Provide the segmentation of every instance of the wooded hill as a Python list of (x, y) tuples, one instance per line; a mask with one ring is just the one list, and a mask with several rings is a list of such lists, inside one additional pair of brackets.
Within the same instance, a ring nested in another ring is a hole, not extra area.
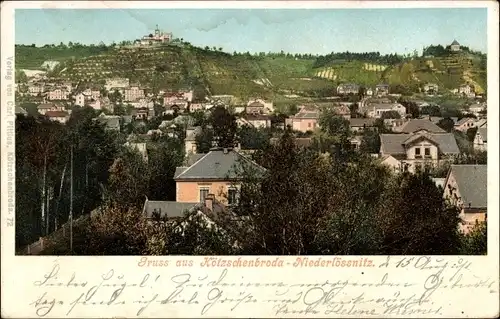
[(208, 94), (231, 94), (242, 97), (261, 95), (267, 97), (289, 94), (316, 96), (332, 95), (338, 83), (352, 82), (365, 86), (373, 86), (382, 82), (406, 87), (412, 90), (429, 82), (438, 84), (440, 88), (453, 89), (465, 83), (473, 84), (481, 94), (486, 88), (486, 55), (475, 52), (465, 51), (459, 53), (441, 52), (439, 56), (411, 57), (404, 57), (396, 55), (381, 55), (377, 52), (365, 53), (333, 53), (325, 56), (297, 55), (278, 53), (259, 54), (239, 53), (228, 54), (216, 48), (199, 48), (186, 43), (147, 48), (131, 47), (125, 48), (98, 46), (51, 46), (39, 48), (31, 46), (16, 46), (16, 69), (39, 69), (43, 62), (49, 60), (62, 62), (53, 73), (65, 79), (98, 81), (117, 76), (130, 78), (131, 82), (150, 86), (153, 90), (189, 86), (199, 89)]

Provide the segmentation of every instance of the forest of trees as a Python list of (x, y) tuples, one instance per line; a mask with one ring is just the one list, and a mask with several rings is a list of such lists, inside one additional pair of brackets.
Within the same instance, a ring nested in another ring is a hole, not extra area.
[(372, 52), (358, 53), (346, 51), (347, 52), (335, 53), (333, 52), (329, 54), (317, 57), (314, 64), (314, 68), (318, 68), (329, 64), (339, 60), (343, 61), (345, 60), (350, 61), (355, 60), (390, 65), (394, 65), (399, 63), (403, 61), (403, 56), (396, 54), (390, 54), (382, 55), (378, 52)]

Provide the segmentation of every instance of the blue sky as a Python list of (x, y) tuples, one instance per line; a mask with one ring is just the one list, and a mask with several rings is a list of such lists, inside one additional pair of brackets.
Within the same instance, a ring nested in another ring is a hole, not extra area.
[(182, 9), (18, 9), (15, 13), (15, 43), (40, 45), (72, 41), (86, 44), (103, 42), (108, 43), (135, 39), (152, 32), (157, 24), (164, 31), (172, 32), (175, 36), (198, 46), (212, 46), (221, 47), (228, 52), (236, 51), (241, 52), (277, 52), (281, 50), (292, 53), (306, 53), (321, 54), (346, 51), (357, 52), (378, 51), (382, 53), (410, 53), (415, 49), (421, 52), (423, 46), (434, 44), (448, 45), (455, 39), (462, 44), (476, 50), (487, 52), (487, 8), (465, 8), (447, 9), (441, 8), (405, 9)]

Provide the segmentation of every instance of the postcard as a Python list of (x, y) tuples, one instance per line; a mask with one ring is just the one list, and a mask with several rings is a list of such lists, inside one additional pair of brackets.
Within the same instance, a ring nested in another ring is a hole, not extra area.
[(4, 318), (331, 318), (449, 318), (497, 318), (499, 314), (499, 175), (498, 165), (499, 5), (489, 1), (79, 1), (19, 1), (1, 3), (1, 217), (1, 311)]

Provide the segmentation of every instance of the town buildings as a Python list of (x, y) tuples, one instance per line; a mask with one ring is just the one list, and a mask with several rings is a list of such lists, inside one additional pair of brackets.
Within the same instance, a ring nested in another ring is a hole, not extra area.
[(140, 99), (145, 97), (144, 90), (140, 88), (137, 86), (133, 86), (124, 90), (124, 101), (129, 102), (134, 102)]

